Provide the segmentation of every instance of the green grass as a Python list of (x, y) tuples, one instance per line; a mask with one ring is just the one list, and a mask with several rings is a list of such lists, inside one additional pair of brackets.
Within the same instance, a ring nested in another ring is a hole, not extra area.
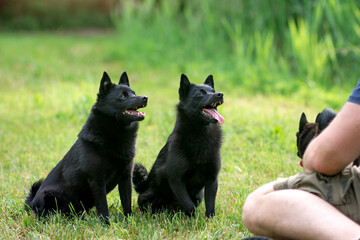
[[(34, 239), (145, 239), (240, 239), (251, 234), (244, 227), (241, 217), (243, 204), (248, 194), (263, 183), (301, 171), (296, 154), (295, 136), (300, 115), (303, 111), (307, 113), (308, 119), (315, 119), (317, 113), (327, 106), (339, 111), (351, 91), (351, 87), (329, 87), (325, 89), (318, 86), (310, 87), (306, 84), (299, 84), (295, 91), (288, 91), (281, 95), (266, 89), (257, 92), (250, 86), (228, 80), (230, 69), (219, 60), (198, 58), (191, 61), (189, 57), (171, 62), (171, 58), (181, 53), (180, 47), (168, 46), (151, 46), (151, 41), (134, 47), (136, 41), (120, 34), (111, 34), (95, 36), (64, 35), (44, 33), (25, 34), (1, 33), (0, 42), (0, 162), (0, 238), (11, 239), (17, 238)], [(122, 214), (119, 197), (116, 189), (107, 196), (110, 209), (111, 227), (103, 226), (93, 211), (80, 217), (68, 218), (55, 214), (44, 220), (39, 220), (24, 210), (24, 200), (30, 186), (34, 181), (46, 176), (74, 143), (96, 97), (103, 70), (107, 71), (115, 83), (124, 69), (128, 72), (131, 87), (139, 94), (149, 96), (146, 119), (140, 123), (135, 161), (150, 167), (171, 131), (175, 122), (175, 106), (178, 100), (178, 90), (180, 75), (183, 71), (193, 83), (202, 83), (208, 74), (214, 74), (216, 90), (224, 92), (225, 103), (217, 109), (226, 119), (222, 126), (224, 134), (222, 152), (222, 167), (219, 177), (219, 187), (216, 205), (216, 217), (206, 220), (203, 202), (192, 219), (180, 214), (161, 213), (153, 216), (140, 213), (137, 203), (137, 194), (133, 192), (133, 214), (127, 221)], [(258, 78), (256, 65), (248, 65), (249, 70)], [(250, 74), (247, 85), (252, 81)], [(275, 73), (281, 78), (281, 73)]]

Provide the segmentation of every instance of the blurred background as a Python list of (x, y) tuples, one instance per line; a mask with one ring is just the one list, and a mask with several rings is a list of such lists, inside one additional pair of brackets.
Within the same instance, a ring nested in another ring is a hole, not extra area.
[(175, 68), (179, 71), (186, 71), (190, 64), (193, 69), (195, 63), (202, 63), (198, 68), (211, 69), (213, 73), (221, 72), (230, 84), (240, 85), (248, 92), (290, 94), (302, 87), (321, 88), (343, 87), (349, 85), (353, 87), (360, 75), (360, 17), (360, 0), (316, 0), (312, 1), (300, 0), (226, 0), (222, 1), (210, 0), (167, 0), (29, 0), (0, 0), (0, 31), (61, 31), (84, 32), (98, 34), (109, 31), (114, 32), (123, 47), (114, 48), (105, 56), (105, 60), (110, 61), (124, 58), (124, 49), (129, 49), (137, 55), (126, 54), (127, 60), (142, 60), (149, 67)]

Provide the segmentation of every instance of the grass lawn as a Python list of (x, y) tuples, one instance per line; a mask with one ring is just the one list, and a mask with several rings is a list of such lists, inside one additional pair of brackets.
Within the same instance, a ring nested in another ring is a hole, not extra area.
[[(170, 59), (161, 59), (161, 53), (155, 65), (136, 57), (139, 50), (145, 50), (139, 56), (146, 56), (146, 46), (135, 51), (126, 45), (123, 37), (110, 33), (94, 36), (51, 34), (47, 33), (25, 34), (1, 33), (0, 39), (0, 237), (7, 239), (21, 238), (30, 239), (171, 239), (239, 239), (251, 235), (244, 226), (241, 217), (243, 204), (248, 194), (260, 185), (280, 177), (285, 177), (301, 171), (296, 154), (296, 136), (300, 114), (305, 111), (309, 120), (315, 120), (316, 114), (326, 106), (338, 111), (346, 100), (352, 89), (332, 88), (328, 90), (304, 86), (293, 93), (275, 95), (270, 92), (262, 95), (249, 91), (240, 84), (229, 83), (221, 70), (211, 72), (214, 61), (185, 63), (181, 66), (169, 64)], [(137, 152), (135, 160), (150, 168), (173, 128), (175, 121), (175, 106), (178, 100), (178, 89), (181, 72), (185, 73), (193, 83), (203, 83), (208, 74), (214, 74), (215, 89), (224, 93), (225, 103), (217, 109), (226, 118), (223, 127), (222, 167), (219, 177), (219, 187), (216, 204), (216, 216), (212, 219), (205, 218), (204, 202), (198, 208), (194, 217), (189, 218), (182, 214), (173, 215), (165, 213), (154, 215), (140, 213), (137, 203), (137, 194), (133, 191), (133, 214), (127, 221), (123, 215), (119, 197), (116, 189), (107, 196), (110, 209), (111, 227), (101, 225), (94, 210), (80, 218), (68, 218), (55, 214), (43, 221), (24, 210), (24, 200), (30, 186), (35, 181), (46, 176), (70, 148), (75, 141), (95, 99), (103, 71), (107, 71), (113, 81), (117, 82), (122, 72), (127, 70), (131, 87), (140, 95), (147, 95), (149, 99), (145, 120), (140, 123), (137, 141)], [(117, 54), (114, 58), (114, 48)]]

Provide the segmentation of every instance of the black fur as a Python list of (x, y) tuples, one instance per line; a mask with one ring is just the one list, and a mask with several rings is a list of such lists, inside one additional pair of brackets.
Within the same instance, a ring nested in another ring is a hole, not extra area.
[(148, 173), (145, 167), (142, 165), (138, 163), (135, 163), (134, 165), (133, 176), (132, 178), (134, 186), (136, 192), (141, 193), (139, 192), (144, 192), (148, 187), (148, 183), (147, 179), (148, 177)]
[(131, 211), (131, 197), (132, 187), (131, 180), (133, 164), (133, 159), (135, 155), (135, 144), (139, 121), (144, 119), (144, 114), (140, 114), (136, 109), (147, 106), (147, 96), (136, 96), (134, 92), (129, 86), (128, 78), (126, 72), (122, 74), (118, 85), (112, 83), (108, 75), (104, 72), (100, 85), (96, 103), (92, 107), (91, 112), (75, 143), (63, 158), (45, 179), (34, 183), (30, 189), (26, 203), (38, 216), (46, 216), (49, 211), (58, 210), (66, 214), (73, 212), (77, 213), (88, 210), (95, 206), (101, 218), (108, 224), (108, 209), (106, 195), (118, 185), (119, 192), (125, 215), (129, 215)]
[[(141, 210), (151, 207), (153, 213), (163, 209), (167, 209), (173, 211), (182, 211), (191, 216), (202, 199), (205, 191), (206, 216), (211, 218), (215, 213), (215, 202), (218, 185), (218, 175), (221, 165), (220, 151), (222, 139), (222, 132), (218, 122), (222, 123), (223, 119), (216, 111), (217, 106), (223, 103), (223, 94), (214, 90), (213, 78), (210, 74), (203, 85), (197, 85), (190, 83), (187, 77), (183, 74), (181, 78), (179, 92), (180, 101), (177, 107), (177, 117), (174, 129), (167, 141), (165, 145), (161, 150), (151, 170), (148, 175), (146, 170), (141, 164), (135, 164), (133, 176), (134, 189), (139, 193), (138, 202)], [(205, 113), (204, 111), (211, 112), (210, 114)]]

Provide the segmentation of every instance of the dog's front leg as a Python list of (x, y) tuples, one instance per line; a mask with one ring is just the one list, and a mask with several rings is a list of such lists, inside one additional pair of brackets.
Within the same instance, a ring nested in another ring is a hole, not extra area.
[(103, 220), (105, 224), (109, 225), (109, 215), (107, 203), (106, 194), (106, 187), (104, 182), (93, 179), (89, 179), (89, 184), (92, 194), (99, 217)]
[(172, 178), (169, 178), (169, 183), (172, 190), (176, 198), (176, 199), (181, 206), (182, 210), (189, 216), (191, 216), (193, 215), (195, 210), (195, 206), (190, 197), (186, 189), (186, 187), (184, 183), (177, 177), (176, 176)]
[(205, 197), (206, 215), (207, 217), (211, 217), (215, 215), (215, 202), (218, 186), (218, 181), (215, 177), (215, 179), (212, 179), (206, 182), (205, 187)]
[(124, 214), (126, 217), (130, 215), (132, 211), (131, 210), (131, 205), (132, 187), (131, 174), (131, 170), (130, 170), (123, 174), (118, 184), (118, 188), (122, 206), (123, 208)]

